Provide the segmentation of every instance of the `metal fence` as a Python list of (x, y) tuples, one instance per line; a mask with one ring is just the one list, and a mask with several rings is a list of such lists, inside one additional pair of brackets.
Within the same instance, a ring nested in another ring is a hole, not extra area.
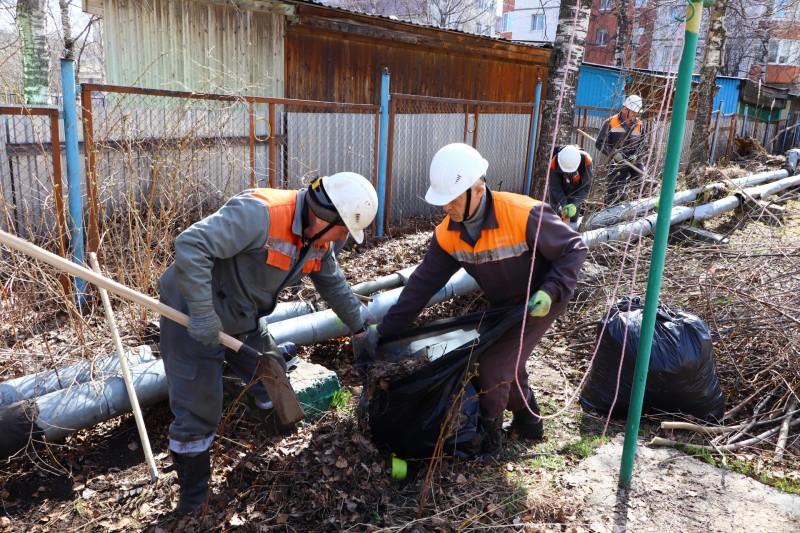
[(390, 101), (388, 147), (390, 158), (387, 166), (386, 225), (399, 223), (407, 217), (441, 212), (423, 200), (429, 181), (428, 171), (431, 159), (438, 149), (449, 143), (461, 142), (474, 146), (490, 163), (489, 184), (493, 189), (523, 193), (528, 159), (531, 155), (530, 151), (531, 127), (534, 105), (530, 103), (501, 103), (393, 94)]

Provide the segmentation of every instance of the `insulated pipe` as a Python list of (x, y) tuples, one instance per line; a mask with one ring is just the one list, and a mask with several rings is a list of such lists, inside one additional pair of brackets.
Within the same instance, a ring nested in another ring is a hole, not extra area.
[[(101, 380), (120, 372), (119, 358), (115, 355), (111, 355), (92, 361), (84, 361), (64, 367), (32, 375), (23, 376), (0, 383), (0, 408), (19, 401), (43, 395), (79, 384), (94, 380)], [(126, 355), (131, 366), (154, 361), (155, 359), (149, 346), (141, 346), (131, 351), (127, 351)]]
[[(0, 409), (0, 426), (4, 429), (0, 441), (0, 458), (6, 458), (25, 448), (31, 439), (39, 440), (44, 436), (49, 441), (59, 440), (80, 429), (90, 427), (109, 419), (131, 411), (131, 405), (123, 378), (119, 376), (113, 376), (101, 381), (93, 381), (50, 393), (31, 400), (23, 400)], [(167, 400), (167, 382), (162, 360), (157, 360), (131, 367), (131, 376), (141, 406), (146, 407)]]
[[(336, 315), (333, 311), (329, 309), (297, 319), (287, 320), (270, 325), (270, 332), (278, 344), (289, 341), (299, 345), (304, 344), (309, 344), (349, 334), (349, 330)], [(427, 305), (440, 302), (478, 289), (477, 282), (462, 269), (457, 272), (440, 291), (433, 296)], [(390, 291), (375, 295), (372, 302), (362, 308), (362, 316), (368, 323), (377, 323), (397, 300), (403, 288), (397, 288)]]
[[(800, 175), (790, 177), (771, 183), (745, 189), (732, 195), (694, 208), (690, 207), (680, 206), (673, 208), (670, 219), (670, 226), (692, 219), (700, 221), (709, 219), (738, 207), (748, 198), (764, 198), (788, 188), (800, 185)], [(630, 223), (604, 228), (600, 228), (582, 233), (583, 238), (588, 247), (592, 248), (604, 242), (622, 239), (632, 233), (638, 234), (641, 230), (642, 236), (651, 235), (654, 229), (658, 214), (655, 213)]]
[[(710, 190), (724, 188), (741, 188), (787, 177), (787, 170), (777, 170), (750, 175), (740, 178), (717, 182), (677, 193), (674, 197), (673, 205), (682, 205), (693, 201), (702, 193)], [(641, 213), (653, 210), (658, 203), (658, 198), (652, 197), (633, 202), (629, 204), (622, 204), (600, 212), (588, 217), (584, 227), (589, 230), (607, 226), (631, 219)]]

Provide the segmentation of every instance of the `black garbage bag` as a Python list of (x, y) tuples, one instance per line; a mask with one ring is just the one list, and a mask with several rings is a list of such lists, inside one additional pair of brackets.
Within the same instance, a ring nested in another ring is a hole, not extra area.
[[(659, 304), (657, 312), (652, 348), (642, 410), (643, 414), (655, 415), (668, 413), (689, 415), (704, 420), (722, 419), (725, 409), (724, 399), (713, 359), (711, 336), (707, 324), (695, 315)], [(612, 417), (626, 418), (628, 410), (644, 309), (644, 304), (639, 297), (624, 297), (612, 307), (598, 350), (580, 397), (581, 405), (586, 409), (592, 409), (607, 414), (613, 405)], [(625, 337), (625, 350), (620, 373), (620, 357)], [(615, 404), (614, 399), (619, 374), (619, 389)]]
[(491, 345), (506, 331), (521, 319), (524, 306), (472, 313), (458, 318), (437, 321), (416, 329), (401, 338), (382, 341), (379, 347), (383, 358), (394, 361), (406, 358), (433, 360), (428, 363), (422, 363), (407, 374), (386, 384), (385, 377), (369, 375), (374, 381), (366, 383), (360, 402), (360, 414), (367, 419), (372, 439), (377, 445), (385, 446), (402, 458), (427, 458), (437, 453), (437, 443), (443, 438), (442, 454), (463, 458), (473, 457), (479, 454), (484, 431), (480, 418), (478, 392), (472, 379), (478, 355)]

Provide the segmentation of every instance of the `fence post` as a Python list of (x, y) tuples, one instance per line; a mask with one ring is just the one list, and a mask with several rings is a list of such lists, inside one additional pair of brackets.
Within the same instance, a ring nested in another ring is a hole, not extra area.
[(711, 152), (709, 160), (709, 164), (713, 166), (715, 152), (719, 129), (720, 119), (723, 117), (724, 99), (720, 100), (720, 101), (716, 119), (714, 135), (712, 141)]
[[(61, 68), (63, 100), (63, 112), (64, 124), (69, 207), (69, 213), (68, 222), (73, 262), (85, 267), (84, 254), (84, 237), (83, 232), (81, 190), (79, 176), (79, 167), (78, 126), (75, 84), (74, 61), (67, 59), (61, 59)], [(86, 281), (76, 276), (76, 303), (81, 308), (86, 302)]]
[(527, 164), (524, 192), (525, 196), (530, 196), (530, 192), (532, 181), (532, 176), (534, 161), (536, 141), (538, 133), (538, 120), (541, 96), (542, 82), (538, 79), (535, 90), (535, 97), (532, 121), (532, 125), (530, 133), (529, 148), (529, 152)]
[(743, 138), (747, 137), (746, 136), (747, 116), (749, 107), (746, 105), (744, 110), (743, 121), (741, 137)]
[(381, 80), (381, 100), (380, 105), (379, 144), (378, 181), (377, 186), (378, 206), (378, 210), (376, 218), (376, 236), (381, 239), (384, 234), (384, 219), (386, 176), (388, 152), (388, 135), (389, 105), (390, 93), (389, 95), (390, 75), (388, 68), (384, 68)]

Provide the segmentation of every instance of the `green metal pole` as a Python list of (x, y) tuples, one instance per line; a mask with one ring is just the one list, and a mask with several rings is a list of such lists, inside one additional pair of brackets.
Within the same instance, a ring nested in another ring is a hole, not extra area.
[[(651, 259), (645, 303), (627, 421), (618, 486), (626, 489), (630, 487), (645, 388), (647, 377), (660, 289), (665, 258), (667, 241), (685, 127), (687, 110), (703, 6), (703, 2), (693, 2), (687, 7), (687, 12), (684, 47), (679, 67), (660, 197), (658, 214)], [(713, 5), (713, 0), (705, 2), (708, 6)]]

